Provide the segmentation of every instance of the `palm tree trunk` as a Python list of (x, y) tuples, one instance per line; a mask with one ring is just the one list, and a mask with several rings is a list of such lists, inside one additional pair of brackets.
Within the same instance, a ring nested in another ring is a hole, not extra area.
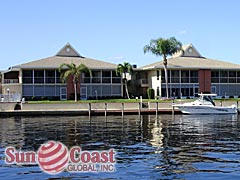
[(76, 77), (73, 77), (74, 88), (75, 102), (77, 102), (77, 86)]
[(75, 102), (77, 102), (77, 85), (78, 84), (74, 83), (74, 87), (75, 97)]
[(128, 89), (127, 83), (127, 79), (125, 79), (125, 88), (128, 100), (129, 98), (130, 100)]
[(167, 100), (169, 98), (168, 87), (168, 79), (167, 66), (167, 60), (165, 56), (164, 57), (164, 64), (163, 62), (164, 66), (165, 77), (166, 89), (166, 94)]
[(130, 99), (129, 96), (128, 88), (127, 83), (126, 73), (124, 73), (124, 81), (126, 94), (128, 99)]

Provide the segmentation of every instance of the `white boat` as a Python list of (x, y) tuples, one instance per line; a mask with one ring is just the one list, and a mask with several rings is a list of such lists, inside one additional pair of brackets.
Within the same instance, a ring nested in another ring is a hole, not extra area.
[(182, 113), (187, 114), (235, 114), (237, 113), (237, 109), (236, 105), (228, 106), (216, 106), (214, 102), (211, 97), (214, 96), (216, 96), (216, 94), (198, 94), (200, 97), (194, 101), (192, 102), (180, 104), (177, 104), (173, 105), (173, 106), (178, 108)]

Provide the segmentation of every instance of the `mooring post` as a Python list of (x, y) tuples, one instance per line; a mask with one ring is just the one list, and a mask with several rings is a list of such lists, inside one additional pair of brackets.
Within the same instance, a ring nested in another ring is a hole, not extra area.
[(158, 114), (158, 102), (156, 102), (156, 117)]
[(89, 109), (88, 107), (89, 114), (89, 118), (91, 115), (91, 103), (89, 103)]
[(172, 114), (176, 113), (175, 112), (175, 106), (174, 105), (175, 103), (173, 98), (172, 105)]
[(138, 114), (141, 115), (141, 103), (139, 101), (139, 109), (138, 107), (139, 111), (138, 109)]
[(237, 105), (237, 112), (239, 112), (238, 109), (239, 111), (238, 103), (239, 105), (238, 101), (238, 99), (236, 103), (237, 103), (236, 107)]
[(104, 106), (105, 110), (105, 118), (107, 115), (107, 103), (105, 103), (105, 108)]
[(124, 116), (124, 103), (122, 103), (122, 119)]
[(91, 103), (89, 103), (88, 106), (89, 116), (89, 120), (91, 126), (92, 121), (91, 123)]

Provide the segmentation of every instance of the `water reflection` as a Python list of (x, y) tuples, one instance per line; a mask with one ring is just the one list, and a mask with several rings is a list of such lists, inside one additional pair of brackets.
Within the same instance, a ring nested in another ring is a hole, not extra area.
[(233, 178), (238, 177), (240, 156), (239, 152), (240, 146), (239, 136), (240, 128), (238, 117), (234, 115), (209, 116), (161, 115), (157, 116), (151, 115), (146, 116), (124, 116), (124, 119), (120, 116), (96, 117), (92, 117), (90, 122), (89, 117), (32, 117), (4, 118), (0, 119), (0, 176), (8, 176), (13, 179), (30, 179), (35, 177), (36, 172), (42, 179), (51, 177), (38, 170), (40, 169), (36, 166), (29, 169), (17, 166), (6, 166), (3, 160), (5, 146), (13, 146), (19, 149), (26, 150), (37, 150), (41, 144), (49, 140), (54, 140), (61, 141), (69, 147), (77, 145), (82, 147), (83, 150), (103, 150), (115, 148), (117, 152), (117, 172), (109, 174), (94, 174), (90, 173), (76, 174), (63, 173), (56, 177), (63, 177), (71, 179), (105, 178), (126, 179), (132, 178), (137, 179), (156, 179), (163, 178), (176, 179), (202, 177), (206, 176), (213, 177), (218, 176), (226, 178)]

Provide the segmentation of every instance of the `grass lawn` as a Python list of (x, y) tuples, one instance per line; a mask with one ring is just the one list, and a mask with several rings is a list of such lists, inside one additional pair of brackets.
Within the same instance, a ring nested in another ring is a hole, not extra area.
[[(124, 102), (122, 103), (140, 102), (140, 99), (136, 100), (137, 99), (104, 99), (102, 100), (78, 100), (77, 103), (95, 103), (103, 102), (104, 104), (104, 102), (109, 103), (120, 103)], [(28, 101), (29, 104), (40, 104), (57, 103), (76, 103), (74, 100), (69, 100), (57, 101), (43, 100), (41, 101)], [(170, 102), (173, 100), (163, 100), (143, 99), (143, 102)]]
[[(102, 102), (102, 103), (106, 102), (107, 103), (127, 103), (140, 102), (140, 99), (136, 100), (137, 99), (104, 99), (102, 100), (78, 100), (77, 103), (98, 103)], [(74, 100), (69, 100), (57, 101), (43, 100), (41, 101), (28, 101), (29, 104), (40, 104), (63, 103), (76, 103)], [(157, 102), (161, 103), (166, 102), (172, 102), (172, 100), (171, 99), (161, 100), (163, 99), (158, 100), (150, 99), (143, 99), (143, 102)], [(229, 99), (213, 99), (218, 102), (221, 101), (232, 101), (237, 102), (235, 101), (240, 101), (240, 98), (234, 98)], [(195, 100), (193, 99), (175, 99), (175, 102), (184, 101), (184, 102), (189, 101), (189, 102)]]

